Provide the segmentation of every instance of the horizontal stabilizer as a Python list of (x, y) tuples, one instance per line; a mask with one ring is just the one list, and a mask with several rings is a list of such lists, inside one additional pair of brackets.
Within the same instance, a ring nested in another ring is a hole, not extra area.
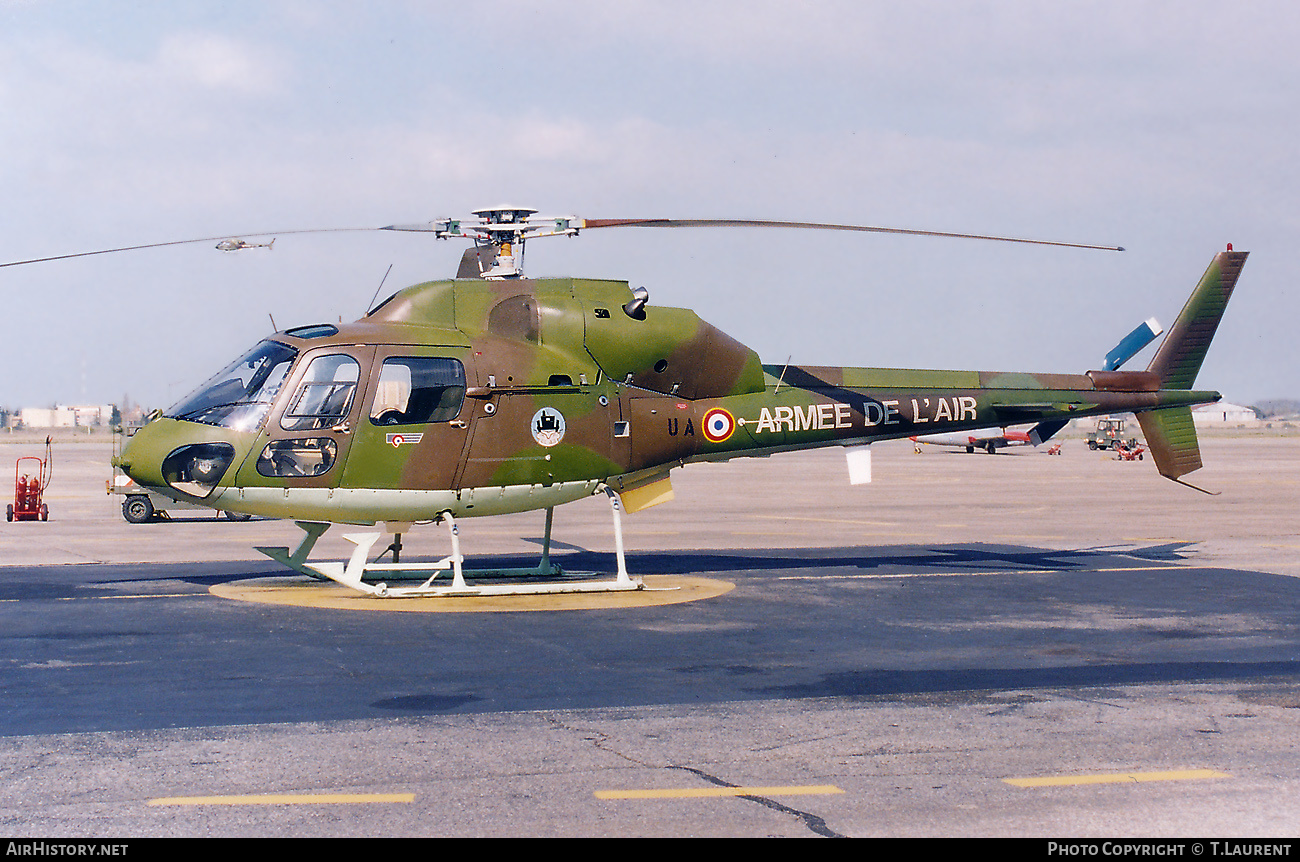
[(1190, 406), (1138, 413), (1137, 418), (1150, 451), (1160, 474), (1177, 482), (1181, 476), (1201, 468), (1202, 464), (1197, 436)]
[(1048, 440), (1068, 424), (1069, 419), (1040, 422), (1031, 429), (1029, 433), (1030, 441), (1035, 447)]

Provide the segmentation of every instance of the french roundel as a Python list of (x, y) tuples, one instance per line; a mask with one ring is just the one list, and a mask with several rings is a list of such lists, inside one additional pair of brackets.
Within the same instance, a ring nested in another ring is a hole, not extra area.
[(712, 408), (704, 414), (702, 425), (703, 434), (708, 441), (718, 443), (725, 441), (732, 435), (736, 425), (733, 415), (723, 408)]

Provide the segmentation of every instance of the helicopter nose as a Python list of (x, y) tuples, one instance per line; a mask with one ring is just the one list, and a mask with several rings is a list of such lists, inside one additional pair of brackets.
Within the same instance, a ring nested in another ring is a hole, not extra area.
[(114, 458), (114, 466), (118, 466), (132, 479), (137, 483), (144, 486), (161, 487), (165, 485), (162, 476), (162, 462), (168, 452), (162, 448), (166, 443), (160, 439), (157, 426), (162, 420), (156, 420), (138, 429), (127, 441), (123, 448), (120, 456)]
[(157, 419), (138, 430), (124, 448), (117, 465), (129, 476), (142, 486), (171, 489), (194, 498), (206, 498), (215, 488), (235, 459), (236, 449), (229, 441), (196, 441), (193, 424), (167, 419)]

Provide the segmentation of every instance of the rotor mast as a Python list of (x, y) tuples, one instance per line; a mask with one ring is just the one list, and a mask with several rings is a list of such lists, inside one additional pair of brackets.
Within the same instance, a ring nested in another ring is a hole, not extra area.
[(517, 279), (523, 277), (524, 246), (526, 239), (545, 236), (576, 235), (582, 221), (572, 216), (533, 220), (536, 209), (509, 205), (501, 205), (472, 211), (480, 223), (466, 226), (458, 220), (448, 218), (434, 221), (425, 226), (391, 226), (386, 229), (409, 230), (415, 229), (432, 231), (440, 240), (455, 237), (470, 237), (476, 246), (466, 253), (466, 260), (472, 260), (479, 277), (490, 280)]
[(502, 206), (472, 211), (480, 220), (481, 224), (476, 227), (485, 238), (475, 237), (476, 246), (491, 245), (495, 251), (492, 267), (482, 272), (482, 278), (494, 280), (518, 278), (522, 276), (525, 234), (531, 227), (528, 222), (529, 217), (538, 211), (530, 208)]

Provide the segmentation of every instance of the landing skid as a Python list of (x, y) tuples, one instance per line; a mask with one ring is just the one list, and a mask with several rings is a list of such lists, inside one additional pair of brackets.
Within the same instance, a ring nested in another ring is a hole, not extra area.
[[(307, 534), (298, 548), (291, 553), (284, 547), (257, 547), (258, 551), (298, 572), (318, 579), (328, 578), (357, 591), (382, 598), (478, 596), (506, 596), (627, 591), (645, 589), (642, 580), (631, 578), (627, 572), (622, 534), (620, 502), (611, 489), (604, 488), (611, 506), (614, 525), (617, 574), (613, 579), (593, 579), (590, 573), (564, 573), (549, 561), (553, 509), (546, 509), (546, 527), (541, 561), (537, 567), (529, 569), (466, 570), (460, 549), (458, 525), (450, 513), (445, 512), (435, 520), (448, 525), (452, 554), (432, 563), (400, 563), (400, 538), (388, 549), (394, 551), (392, 563), (367, 562), (373, 548), (385, 532), (345, 533), (345, 538), (356, 546), (347, 563), (308, 563), (306, 559), (315, 543), (330, 525), (314, 522), (295, 522)], [(366, 577), (385, 576), (389, 579), (424, 580), (418, 586), (400, 587), (383, 582), (367, 583)], [(434, 584), (443, 573), (450, 573), (450, 583)]]

